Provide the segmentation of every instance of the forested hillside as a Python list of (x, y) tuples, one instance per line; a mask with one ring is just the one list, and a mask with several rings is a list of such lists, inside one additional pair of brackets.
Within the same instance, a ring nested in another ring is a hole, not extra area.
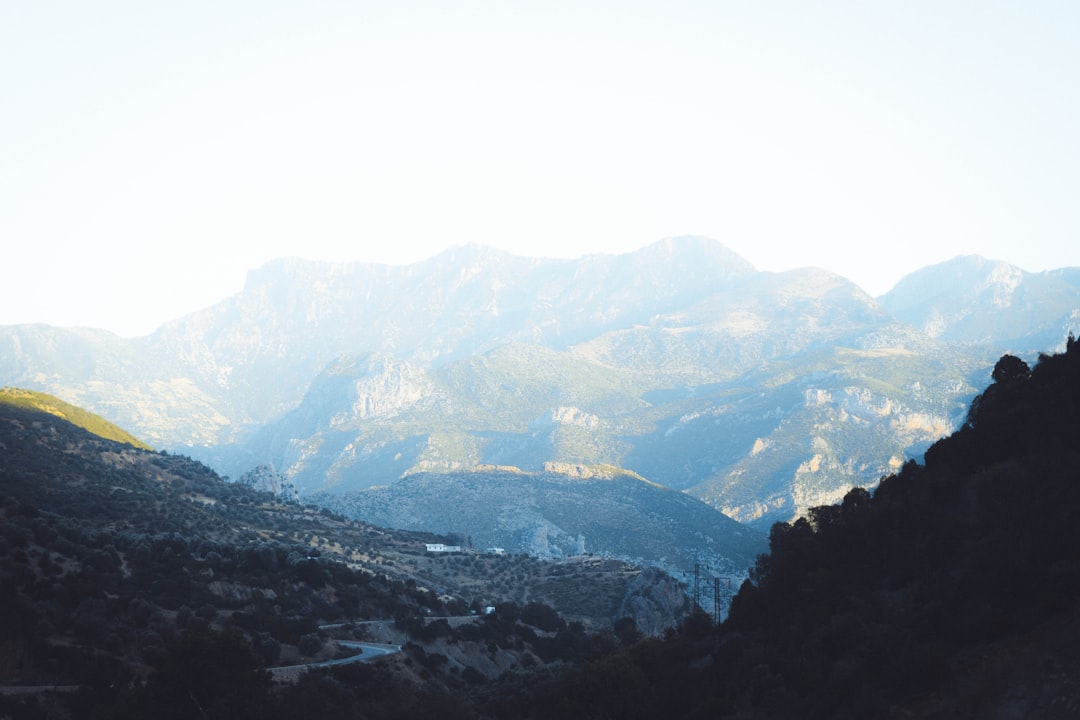
[[(378, 711), (369, 697), (370, 717), (396, 717), (418, 703), (447, 704), (453, 695), (502, 683), (517, 688), (530, 673), (549, 670), (637, 636), (637, 627), (660, 633), (687, 611), (679, 583), (662, 573), (611, 560), (578, 557), (552, 563), (506, 553), (427, 553), (426, 543), (450, 543), (451, 538), (380, 529), (222, 479), (197, 461), (106, 439), (27, 403), (0, 403), (0, 717), (259, 717), (295, 717), (306, 684), (275, 689), (267, 668), (331, 660), (342, 652), (338, 642), (375, 638), (402, 651), (369, 668), (348, 670), (355, 681), (379, 685)], [(445, 617), (465, 618), (465, 627), (450, 626)]]
[(1080, 347), (1070, 336), (1066, 354), (1041, 357), (1033, 369), (1017, 358), (1005, 355), (995, 367), (993, 383), (980, 395), (962, 429), (931, 447), (924, 466), (910, 463), (871, 493), (853, 489), (838, 506), (817, 507), (794, 523), (774, 525), (769, 550), (735, 599), (728, 619), (718, 630), (703, 629), (674, 642), (649, 642), (588, 665), (585, 669), (540, 690), (526, 707), (504, 708), (505, 717), (584, 718), (726, 717), (731, 718), (1073, 718), (1080, 709), (1080, 550), (1076, 522), (1080, 512)]

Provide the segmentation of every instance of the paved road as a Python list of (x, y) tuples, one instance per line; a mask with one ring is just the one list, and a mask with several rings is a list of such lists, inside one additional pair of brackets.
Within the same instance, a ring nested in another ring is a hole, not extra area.
[(315, 667), (333, 666), (355, 662), (367, 662), (386, 655), (401, 652), (401, 647), (397, 645), (370, 643), (355, 641), (338, 641), (338, 645), (345, 648), (356, 649), (360, 651), (357, 655), (316, 663)]
[(280, 673), (298, 672), (312, 668), (335, 666), (358, 662), (369, 662), (383, 656), (401, 652), (401, 647), (397, 645), (342, 640), (337, 642), (340, 647), (358, 650), (357, 654), (337, 659), (303, 664), (270, 668), (271, 672)]

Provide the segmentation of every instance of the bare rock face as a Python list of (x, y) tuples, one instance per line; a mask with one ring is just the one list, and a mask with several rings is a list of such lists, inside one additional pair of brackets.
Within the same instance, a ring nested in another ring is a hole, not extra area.
[(600, 426), (600, 420), (596, 415), (585, 412), (576, 407), (558, 407), (551, 410), (543, 416), (533, 421), (530, 426), (531, 430), (558, 425), (571, 425), (589, 429), (594, 429)]
[(299, 499), (298, 491), (286, 476), (269, 465), (259, 465), (239, 478), (238, 483), (263, 492), (268, 492), (286, 501), (295, 501)]
[(391, 417), (408, 409), (435, 395), (435, 388), (422, 369), (410, 364), (388, 358), (380, 358), (368, 363), (368, 373), (354, 381), (353, 398), (350, 415), (340, 418), (340, 422), (346, 422)]
[(647, 568), (631, 581), (618, 612), (618, 617), (629, 617), (634, 620), (638, 630), (647, 635), (654, 636), (662, 635), (667, 629), (675, 627), (678, 618), (684, 617), (690, 611), (690, 603), (685, 593), (676, 580), (669, 575), (654, 568)]

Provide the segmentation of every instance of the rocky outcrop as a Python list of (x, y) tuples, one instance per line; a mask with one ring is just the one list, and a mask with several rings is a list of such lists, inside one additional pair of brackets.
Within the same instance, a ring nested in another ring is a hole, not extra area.
[(237, 482), (241, 484), (263, 492), (267, 492), (287, 502), (294, 502), (299, 500), (299, 495), (295, 487), (284, 474), (267, 465), (259, 465), (240, 477)]
[(635, 577), (630, 583), (617, 613), (617, 618), (628, 617), (633, 619), (638, 630), (647, 635), (658, 636), (676, 625), (678, 619), (685, 616), (689, 612), (691, 603), (684, 589), (673, 577), (654, 568), (647, 568)]

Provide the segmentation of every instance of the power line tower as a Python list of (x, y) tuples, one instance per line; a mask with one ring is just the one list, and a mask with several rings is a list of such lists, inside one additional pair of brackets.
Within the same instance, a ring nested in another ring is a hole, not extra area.
[(712, 615), (714, 623), (718, 625), (722, 621), (723, 611), (733, 595), (732, 589), (733, 585), (732, 577), (712, 573), (710, 569), (696, 562), (693, 571), (685, 571), (683, 575), (693, 575), (693, 597), (694, 609), (704, 611), (703, 601), (712, 600)]
[(719, 625), (721, 621), (721, 578), (716, 575), (713, 579), (713, 620), (715, 625)]
[(700, 597), (701, 563), (695, 563), (693, 571), (687, 571), (682, 574), (687, 575), (693, 574), (693, 604), (695, 610), (701, 610)]
[(721, 622), (724, 609), (730, 607), (731, 601), (734, 597), (736, 588), (738, 584), (738, 578), (729, 575), (723, 576), (718, 575), (713, 578), (714, 621), (717, 625)]

